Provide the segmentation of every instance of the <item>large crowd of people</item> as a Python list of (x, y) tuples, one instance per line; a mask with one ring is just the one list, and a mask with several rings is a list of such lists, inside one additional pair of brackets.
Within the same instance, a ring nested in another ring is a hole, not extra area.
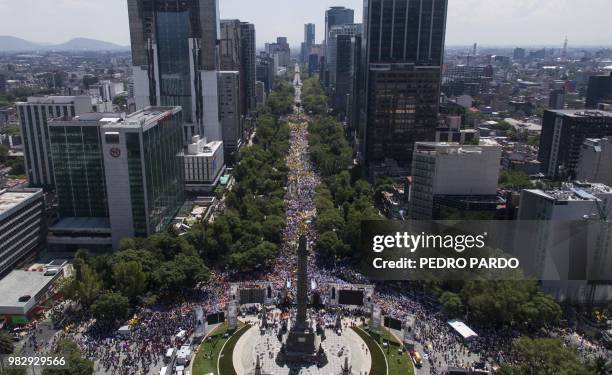
[[(130, 322), (131, 330), (128, 334), (116, 332), (100, 326), (78, 313), (70, 319), (74, 324), (58, 332), (52, 341), (42, 343), (36, 340), (36, 327), (31, 329), (27, 344), (41, 350), (52, 345), (59, 337), (70, 336), (79, 346), (86, 357), (95, 361), (96, 373), (130, 374), (156, 372), (163, 364), (164, 354), (168, 348), (177, 347), (187, 342), (194, 330), (194, 309), (203, 308), (205, 315), (225, 311), (229, 298), (230, 280), (228, 275), (215, 271), (209, 282), (192, 291), (185, 291), (180, 304), (171, 308), (141, 308)], [(443, 315), (431, 300), (412, 291), (394, 288), (380, 284), (376, 286), (372, 302), (380, 307), (385, 315), (395, 317), (403, 321), (410, 317), (414, 322), (414, 336), (428, 354), (427, 362), (431, 374), (441, 374), (449, 366), (466, 367), (482, 361), (492, 364), (498, 364), (508, 360), (510, 344), (517, 333), (510, 330), (492, 332), (481, 329), (479, 337), (469, 343), (465, 343), (452, 332)], [(265, 276), (263, 281), (271, 283), (274, 291), (285, 291), (287, 295), (295, 295), (297, 264), (297, 244), (300, 236), (305, 235), (311, 249), (317, 241), (317, 232), (313, 223), (316, 217), (315, 190), (322, 181), (309, 157), (307, 120), (296, 105), (296, 114), (289, 117), (291, 132), (291, 145), (287, 160), (289, 171), (287, 191), (285, 197), (286, 226), (276, 263), (272, 271)], [(336, 264), (319, 265), (311, 251), (308, 264), (312, 293), (318, 294), (325, 303), (329, 285), (367, 284), (368, 280), (351, 268)], [(321, 313), (314, 319), (325, 326), (335, 325), (337, 316)], [(269, 313), (268, 321), (275, 325), (279, 324), (289, 316), (276, 313)], [(583, 352), (590, 355), (598, 349), (589, 343), (583, 343)], [(62, 304), (53, 312), (60, 315), (70, 310), (70, 304)], [(299, 86), (296, 90), (296, 102), (300, 101)], [(293, 84), (301, 85), (298, 78)]]

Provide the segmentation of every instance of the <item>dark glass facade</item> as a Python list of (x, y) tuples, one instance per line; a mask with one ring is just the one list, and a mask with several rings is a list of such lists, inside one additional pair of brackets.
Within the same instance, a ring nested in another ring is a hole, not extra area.
[(612, 72), (610, 75), (606, 75), (590, 76), (588, 86), (586, 97), (586, 108), (591, 109), (595, 109), (600, 102), (612, 102)]
[(98, 124), (94, 124), (87, 126), (61, 126), (55, 125), (49, 126), (52, 159), (55, 166), (56, 193), (59, 201), (59, 213), (61, 217), (108, 217), (108, 209), (102, 146)]
[(185, 122), (192, 123), (191, 115), (192, 111), (190, 57), (188, 39), (190, 35), (189, 12), (185, 10), (177, 10), (175, 11), (158, 11), (156, 22), (157, 50), (160, 81), (160, 103), (164, 106), (182, 106)]
[(146, 191), (149, 222), (149, 233), (157, 232), (169, 225), (178, 210), (184, 202), (184, 170), (183, 159), (181, 154), (182, 146), (181, 115), (167, 117), (159, 121), (157, 125), (142, 133), (142, 139), (144, 163), (144, 176), (146, 180)]
[(586, 138), (603, 138), (612, 136), (612, 113), (599, 111), (595, 112), (581, 112), (573, 110), (546, 110), (543, 117), (538, 159), (541, 163), (541, 172), (549, 177), (562, 179), (569, 178), (575, 178), (578, 163), (582, 146)]
[(439, 102), (441, 67), (443, 60), (447, 5), (447, 0), (369, 0), (365, 2), (364, 12), (363, 65), (365, 72), (363, 93), (365, 113), (359, 114), (360, 118), (353, 122), (364, 122), (365, 130), (361, 135), (363, 141), (361, 151), (366, 162), (369, 166), (380, 164), (387, 158), (397, 161), (400, 166), (409, 167), (411, 163), (414, 142), (435, 140)]

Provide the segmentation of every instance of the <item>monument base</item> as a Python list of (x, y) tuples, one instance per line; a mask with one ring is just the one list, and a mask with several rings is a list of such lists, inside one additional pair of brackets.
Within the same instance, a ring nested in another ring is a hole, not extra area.
[(288, 357), (299, 357), (303, 358), (316, 355), (318, 346), (316, 334), (309, 330), (290, 330), (287, 337), (285, 350)]

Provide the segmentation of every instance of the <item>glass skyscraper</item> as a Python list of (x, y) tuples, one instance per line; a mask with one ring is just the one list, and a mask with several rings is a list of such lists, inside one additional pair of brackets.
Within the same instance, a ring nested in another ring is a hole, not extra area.
[(364, 103), (360, 118), (362, 133), (362, 157), (369, 166), (379, 165), (387, 159), (393, 159), (401, 167), (410, 167), (415, 141), (434, 141), (438, 115), (441, 67), (443, 61), (447, 6), (447, 0), (369, 0), (365, 2), (363, 49), (364, 85), (361, 92)]
[(137, 109), (142, 109), (148, 106), (182, 106), (184, 123), (184, 140), (189, 141), (194, 134), (205, 136), (210, 140), (221, 140), (221, 130), (219, 121), (216, 78), (219, 62), (217, 41), (219, 36), (218, 0), (128, 0), (134, 83), (134, 96)]
[(55, 166), (54, 173), (56, 184), (56, 193), (59, 203), (59, 217), (84, 217), (103, 218), (108, 217), (108, 208), (103, 154), (100, 133), (100, 119), (104, 118), (105, 114), (88, 114), (82, 116), (77, 120), (64, 121), (60, 120), (49, 122), (51, 157)]
[(101, 128), (102, 143), (108, 199), (110, 224), (112, 228), (113, 247), (117, 248), (121, 239), (132, 237), (146, 237), (165, 228), (172, 220), (184, 201), (185, 196), (184, 191), (185, 187), (183, 157), (182, 120), (180, 107), (150, 107), (130, 115), (121, 121), (105, 123)]

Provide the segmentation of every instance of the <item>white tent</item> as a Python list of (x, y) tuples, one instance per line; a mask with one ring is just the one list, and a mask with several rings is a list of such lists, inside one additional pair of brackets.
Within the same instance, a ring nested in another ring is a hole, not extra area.
[(474, 337), (478, 336), (474, 331), (463, 322), (458, 320), (449, 320), (448, 323), (464, 340), (468, 340)]
[(117, 332), (120, 335), (129, 335), (131, 331), (130, 326), (126, 325), (121, 327), (120, 327)]

